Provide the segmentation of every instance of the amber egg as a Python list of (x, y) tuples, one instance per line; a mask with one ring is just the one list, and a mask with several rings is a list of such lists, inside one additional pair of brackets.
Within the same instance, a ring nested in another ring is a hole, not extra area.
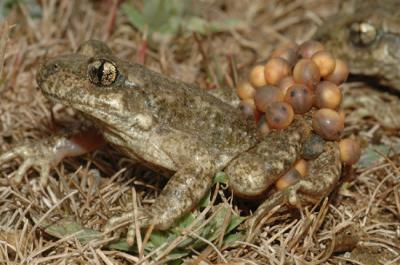
[(313, 130), (317, 133), (322, 137), (327, 140), (336, 140), (340, 138), (344, 128), (344, 123), (339, 113), (335, 111), (330, 109), (324, 108), (325, 109), (320, 109), (315, 112), (313, 116), (312, 124)]
[(264, 73), (264, 65), (257, 65), (251, 69), (249, 76), (249, 80), (252, 85), (256, 88), (266, 85), (266, 83)]
[(352, 165), (358, 162), (359, 159), (361, 155), (361, 150), (359, 144), (355, 141), (351, 139), (347, 138), (346, 139), (342, 139), (339, 143), (340, 154), (341, 160), (344, 164), (348, 165)]
[(288, 187), (291, 186), (297, 182), (301, 179), (301, 175), (296, 169), (292, 168), (275, 182), (275, 185), (278, 190), (283, 190)]
[(292, 76), (287, 76), (280, 80), (280, 81), (277, 86), (281, 89), (284, 95), (286, 95), (286, 93), (289, 87), (293, 86), (295, 83), (295, 82)]
[(320, 80), (320, 73), (317, 65), (310, 59), (302, 59), (297, 62), (297, 63), (294, 68), (293, 73), (293, 78), (296, 83), (305, 84), (308, 88), (313, 89), (317, 85)]
[(339, 87), (335, 84), (329, 81), (322, 81), (316, 86), (315, 95), (315, 106), (319, 108), (323, 108), (336, 109), (340, 106), (342, 99), (342, 93)]
[(299, 57), (299, 56), (295, 49), (288, 47), (278, 47), (278, 48), (274, 50), (271, 54), (271, 58), (281, 58), (287, 61), (289, 65), (290, 66), (294, 66), (297, 61)]
[(330, 81), (338, 85), (339, 85), (346, 81), (347, 78), (349, 74), (349, 69), (347, 65), (343, 60), (337, 59), (336, 58), (335, 68), (333, 72), (325, 77), (325, 80)]
[(255, 104), (258, 110), (264, 112), (266, 112), (267, 108), (271, 103), (276, 102), (283, 101), (284, 97), (284, 95), (282, 91), (277, 87), (269, 85), (266, 85), (256, 90), (256, 92), (254, 98)]
[(304, 159), (300, 159), (295, 163), (294, 168), (295, 169), (299, 172), (302, 177), (303, 177), (307, 176), (308, 172), (308, 165), (307, 161), (304, 160)]
[(265, 79), (268, 84), (276, 85), (283, 77), (287, 76), (291, 73), (291, 69), (289, 64), (286, 60), (279, 57), (275, 57), (277, 58), (272, 58), (268, 60), (264, 67), (264, 73)]
[(303, 114), (310, 110), (313, 105), (314, 99), (313, 92), (304, 85), (300, 84), (297, 84), (292, 86), (287, 90), (287, 92), (285, 96), (285, 102), (289, 103), (293, 108), (294, 112), (298, 114)]
[(336, 60), (334, 56), (330, 52), (326, 51), (319, 51), (312, 56), (311, 59), (318, 67), (319, 70), (322, 77), (326, 76), (330, 74), (334, 71), (336, 63)]
[(298, 53), (304, 58), (310, 58), (316, 53), (324, 50), (324, 46), (320, 42), (312, 40), (309, 40), (299, 45)]
[(290, 125), (294, 118), (294, 112), (292, 108), (288, 103), (284, 102), (275, 102), (268, 106), (265, 116), (267, 121), (270, 128), (281, 129), (287, 128)]
[(239, 83), (236, 89), (237, 95), (238, 95), (240, 99), (244, 99), (253, 98), (255, 94), (256, 90), (249, 82), (242, 82), (240, 83)]

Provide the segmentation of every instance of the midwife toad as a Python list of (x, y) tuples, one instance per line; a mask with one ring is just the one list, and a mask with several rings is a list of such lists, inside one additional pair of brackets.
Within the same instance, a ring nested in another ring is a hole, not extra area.
[[(391, 91), (398, 96), (400, 92), (400, 72), (399, 68), (400, 54), (400, 12), (398, 0), (385, 0), (379, 1), (367, 0), (342, 1), (340, 12), (329, 19), (321, 26), (313, 38), (322, 41), (326, 48), (338, 57), (344, 59), (348, 64), (352, 74), (359, 75), (364, 81), (366, 76), (378, 82), (391, 88), (383, 91)], [(350, 105), (358, 107), (351, 115), (358, 118), (366, 116), (375, 118), (383, 127), (398, 130), (400, 126), (400, 107), (398, 103), (398, 97), (387, 94), (377, 93), (370, 90), (362, 90), (358, 94), (353, 94), (343, 101), (343, 107)]]
[[(256, 128), (253, 122), (244, 118), (240, 111), (208, 93), (198, 88), (167, 77), (147, 69), (141, 65), (128, 63), (114, 56), (106, 45), (97, 41), (89, 41), (82, 45), (76, 54), (64, 55), (47, 61), (38, 72), (37, 81), (44, 95), (54, 102), (62, 103), (83, 113), (94, 125), (105, 141), (111, 144), (128, 156), (141, 162), (151, 168), (173, 175), (150, 209), (139, 211), (139, 227), (154, 225), (156, 229), (167, 229), (196, 205), (211, 187), (213, 175), (223, 169), (229, 177), (229, 184), (234, 194), (246, 197), (259, 196), (284, 173), (289, 170), (301, 155), (301, 150), (311, 133), (309, 124), (304, 118), (297, 116), (291, 126), (284, 130), (274, 130), (266, 138), (258, 139), (256, 135)], [(310, 174), (293, 185), (275, 194), (263, 204), (248, 223), (251, 228), (262, 215), (278, 204), (288, 203), (297, 206), (306, 201), (315, 202), (330, 192), (338, 181), (341, 169), (338, 147), (336, 142), (327, 142), (324, 151), (316, 160), (310, 162)], [(91, 150), (99, 144), (92, 139), (93, 129), (78, 135), (62, 136), (55, 136), (48, 140), (18, 147), (0, 156), (0, 164), (19, 156), (24, 160), (15, 177), (15, 181), (19, 182), (30, 167), (35, 166), (41, 169), (41, 184), (46, 185), (50, 167), (56, 165), (63, 157), (82, 154)], [(118, 223), (133, 219), (133, 213), (127, 213), (119, 217), (115, 217), (110, 220), (106, 230)], [(134, 239), (134, 230), (132, 225), (128, 233), (128, 242), (132, 243)]]
[(400, 72), (398, 67), (400, 59), (400, 12), (398, 0), (383, 0), (379, 1), (371, 0), (352, 0), (350, 1), (343, 1), (340, 12), (327, 21), (319, 29), (314, 38), (323, 42), (326, 48), (340, 58), (344, 59), (348, 63), (352, 73), (376, 77), (377, 81), (400, 91)]

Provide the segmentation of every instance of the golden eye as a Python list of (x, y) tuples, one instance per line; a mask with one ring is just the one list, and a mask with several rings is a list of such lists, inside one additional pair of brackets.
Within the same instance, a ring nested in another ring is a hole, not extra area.
[(357, 46), (366, 46), (370, 45), (375, 41), (377, 37), (377, 33), (376, 28), (372, 25), (368, 23), (364, 22), (356, 22), (358, 23), (353, 23), (350, 27), (350, 39), (353, 44)]
[(91, 82), (96, 85), (101, 86), (109, 86), (113, 84), (116, 80), (118, 75), (118, 71), (115, 65), (111, 62), (107, 60), (103, 59), (97, 59), (89, 63), (88, 68), (88, 75), (90, 82)]

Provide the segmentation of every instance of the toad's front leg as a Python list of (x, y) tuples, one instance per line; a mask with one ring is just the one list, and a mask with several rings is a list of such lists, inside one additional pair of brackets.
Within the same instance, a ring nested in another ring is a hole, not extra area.
[(136, 219), (139, 223), (135, 224), (134, 221), (135, 217), (133, 212), (126, 213), (118, 217), (114, 217), (110, 219), (105, 229), (106, 234), (116, 225), (130, 220), (131, 224), (128, 230), (127, 241), (131, 246), (134, 243), (136, 226), (143, 228), (153, 225), (155, 229), (162, 230), (170, 228), (176, 221), (187, 213), (197, 205), (211, 187), (212, 183), (212, 177), (214, 173), (210, 167), (201, 167), (192, 165), (184, 168), (175, 173), (164, 188), (153, 204), (149, 209), (140, 209)]
[(324, 151), (316, 159), (310, 162), (310, 167), (308, 176), (299, 180), (299, 181), (283, 190), (275, 193), (258, 207), (257, 211), (245, 223), (248, 235), (252, 234), (258, 222), (269, 212), (275, 207), (279, 205), (286, 205), (298, 207), (306, 203), (316, 203), (333, 190), (339, 180), (341, 172), (341, 164), (338, 144), (335, 142), (328, 142), (325, 144)]
[(50, 169), (55, 166), (64, 158), (70, 156), (78, 156), (98, 148), (104, 144), (104, 141), (101, 135), (93, 128), (75, 134), (54, 136), (47, 139), (22, 145), (17, 146), (10, 150), (0, 155), (0, 166), (13, 159), (20, 158), (23, 160), (13, 179), (14, 183), (19, 184), (27, 171), (31, 168), (35, 167), (39, 168), (40, 174), (40, 182), (42, 186), (47, 185)]

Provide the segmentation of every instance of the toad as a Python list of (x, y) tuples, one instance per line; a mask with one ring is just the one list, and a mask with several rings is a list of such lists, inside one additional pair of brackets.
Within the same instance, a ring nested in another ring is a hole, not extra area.
[(323, 42), (326, 48), (340, 58), (344, 59), (349, 65), (352, 74), (374, 77), (377, 81), (400, 92), (400, 71), (398, 71), (398, 63), (400, 59), (400, 32), (399, 23), (400, 13), (397, 0), (385, 0), (381, 1), (367, 0), (353, 0), (343, 2), (339, 13), (335, 15), (323, 24), (315, 35), (314, 38)]
[(345, 60), (349, 65), (351, 73), (365, 81), (370, 81), (384, 85), (382, 90), (395, 95), (377, 93), (372, 90), (361, 91), (349, 98), (348, 102), (344, 101), (343, 106), (350, 104), (357, 105), (357, 110), (352, 115), (358, 118), (366, 116), (375, 118), (383, 127), (396, 130), (400, 129), (400, 109), (397, 98), (400, 94), (400, 72), (397, 67), (400, 60), (400, 31), (399, 24), (400, 13), (397, 0), (385, 0), (379, 1), (367, 0), (342, 1), (340, 11), (322, 25), (313, 38), (323, 42), (326, 48), (336, 56)]
[[(160, 230), (168, 229), (181, 217), (193, 209), (211, 187), (213, 176), (223, 170), (229, 177), (229, 185), (234, 194), (248, 198), (260, 196), (301, 157), (303, 148), (312, 135), (310, 122), (302, 116), (296, 116), (292, 124), (284, 130), (274, 130), (266, 137), (257, 137), (255, 122), (245, 118), (239, 110), (198, 87), (181, 82), (150, 70), (141, 65), (126, 62), (116, 57), (104, 43), (92, 40), (84, 43), (75, 54), (64, 55), (48, 60), (37, 72), (37, 82), (44, 95), (53, 102), (61, 103), (79, 111), (94, 125), (95, 129), (84, 130), (78, 134), (53, 136), (42, 141), (16, 147), (0, 156), (0, 165), (17, 157), (24, 159), (13, 179), (18, 184), (30, 167), (40, 168), (41, 184), (46, 185), (50, 170), (66, 156), (76, 156), (91, 151), (105, 141), (129, 157), (153, 169), (171, 177), (151, 208), (139, 210), (139, 226), (143, 228), (151, 225)], [(308, 201), (314, 202), (331, 192), (339, 179), (341, 167), (338, 143), (327, 141), (321, 154), (310, 163), (309, 175), (267, 199), (247, 223), (250, 229), (262, 216), (276, 205), (285, 203), (296, 206)], [(106, 231), (116, 224), (134, 219), (133, 213), (126, 213), (121, 216), (110, 218)], [(128, 231), (128, 242), (133, 244), (135, 228), (132, 224)]]

